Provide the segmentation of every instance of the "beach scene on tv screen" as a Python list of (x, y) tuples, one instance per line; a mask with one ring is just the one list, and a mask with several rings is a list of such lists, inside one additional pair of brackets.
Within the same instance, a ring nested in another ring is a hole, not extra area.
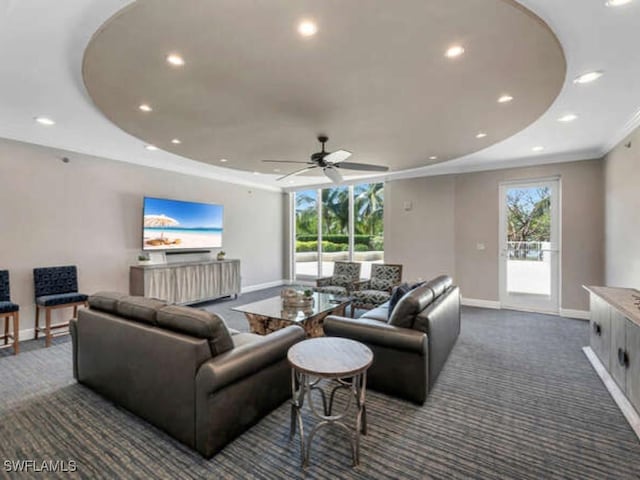
[(223, 207), (219, 205), (152, 198), (144, 198), (144, 204), (143, 249), (148, 250), (159, 250), (205, 248), (222, 247), (223, 219)]

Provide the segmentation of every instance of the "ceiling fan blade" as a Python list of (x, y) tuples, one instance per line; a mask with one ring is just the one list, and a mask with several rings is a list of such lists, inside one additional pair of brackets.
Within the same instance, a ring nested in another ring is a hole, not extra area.
[(342, 176), (338, 170), (333, 167), (326, 167), (322, 169), (326, 176), (336, 184), (338, 184), (342, 182)]
[(310, 167), (306, 167), (302, 169), (298, 170), (288, 174), (281, 177), (277, 178), (277, 181), (280, 181), (286, 178), (300, 174), (304, 172), (318, 167), (316, 166), (312, 166)]
[(343, 161), (350, 157), (352, 154), (351, 152), (344, 150), (338, 150), (329, 154), (324, 157), (324, 161), (330, 163), (338, 163)]
[(285, 163), (304, 164), (313, 164), (310, 162), (290, 161), (274, 160), (273, 160), (262, 160), (262, 162), (273, 163)]
[(385, 166), (369, 164), (358, 163), (350, 162), (343, 162), (336, 165), (336, 167), (353, 170), (372, 171), (388, 171), (389, 167)]

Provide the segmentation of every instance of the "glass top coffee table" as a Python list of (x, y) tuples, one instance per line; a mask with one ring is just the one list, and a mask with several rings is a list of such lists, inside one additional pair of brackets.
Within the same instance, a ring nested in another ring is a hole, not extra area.
[(323, 320), (329, 315), (345, 315), (346, 306), (351, 302), (351, 298), (336, 295), (313, 292), (313, 302), (307, 307), (284, 307), (282, 298), (278, 296), (232, 308), (233, 311), (243, 312), (247, 318), (250, 326), (250, 331), (257, 334), (264, 335), (291, 325), (301, 325), (309, 337), (323, 336)]

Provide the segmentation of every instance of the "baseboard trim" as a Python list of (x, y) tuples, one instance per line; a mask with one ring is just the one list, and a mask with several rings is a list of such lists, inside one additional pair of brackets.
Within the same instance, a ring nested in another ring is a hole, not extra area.
[[(19, 334), (19, 338), (20, 342), (34, 339), (35, 337), (35, 328), (29, 328), (31, 329), (26, 329), (20, 330)], [(44, 339), (44, 336), (40, 337)]]
[(290, 283), (290, 280), (281, 279), (274, 281), (260, 284), (245, 286), (241, 287), (241, 293), (247, 293), (269, 288), (285, 285)]
[(493, 309), (501, 309), (501, 305), (500, 302), (480, 299), (476, 299), (468, 298), (463, 297), (461, 301), (461, 305), (467, 306), (484, 308)]
[(590, 313), (589, 311), (570, 309), (563, 309), (561, 308), (559, 312), (560, 316), (575, 319), (590, 320)]
[(597, 356), (589, 346), (584, 346), (583, 352), (602, 381), (608, 391), (630, 425), (640, 441), (640, 414), (634, 408), (620, 389)]

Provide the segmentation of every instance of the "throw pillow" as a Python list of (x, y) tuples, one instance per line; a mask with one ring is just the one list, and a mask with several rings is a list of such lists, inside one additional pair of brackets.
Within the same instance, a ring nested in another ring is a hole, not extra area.
[(399, 285), (393, 288), (388, 308), (388, 321), (391, 317), (394, 309), (397, 304), (404, 295), (410, 291), (421, 286), (427, 283), (423, 281), (410, 285), (406, 282)]

